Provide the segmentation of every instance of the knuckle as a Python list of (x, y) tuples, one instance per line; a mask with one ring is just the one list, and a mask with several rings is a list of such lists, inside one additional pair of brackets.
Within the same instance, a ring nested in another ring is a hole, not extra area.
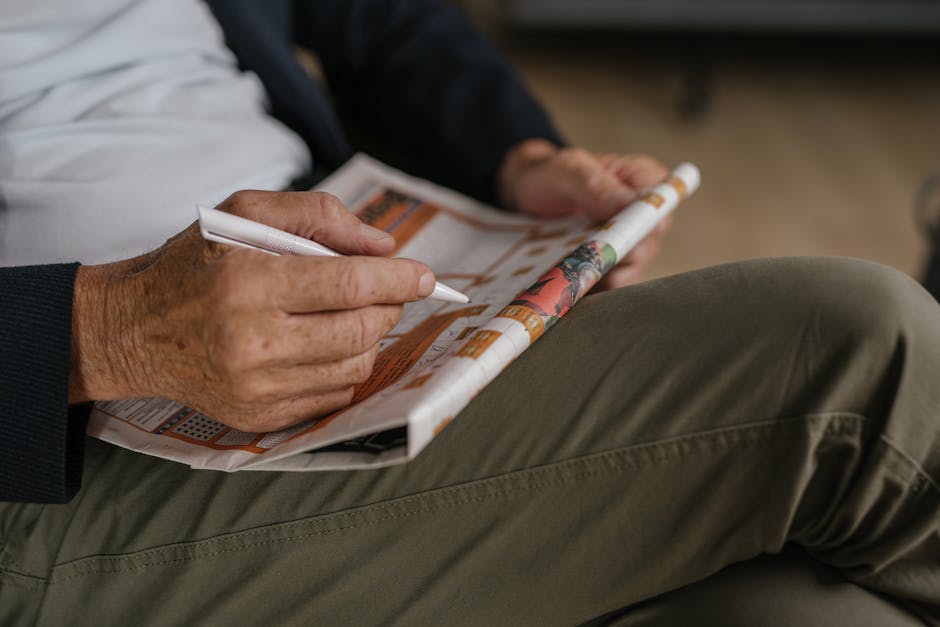
[(386, 307), (370, 307), (346, 311), (343, 316), (342, 331), (339, 335), (343, 354), (348, 355), (359, 355), (376, 347), (379, 341), (393, 328), (400, 316), (401, 306), (391, 306), (387, 307), (392, 313), (386, 313)]
[(223, 361), (223, 372), (227, 375), (230, 380), (236, 381), (242, 378), (243, 375), (253, 370), (253, 357), (241, 344), (235, 343), (229, 343), (221, 352), (220, 356)]
[(379, 341), (398, 324), (402, 316), (403, 305), (378, 305), (361, 309), (361, 342), (358, 346), (360, 353), (375, 347)]
[(232, 307), (239, 303), (244, 299), (246, 292), (246, 286), (249, 282), (251, 275), (249, 274), (251, 265), (245, 263), (247, 251), (233, 251), (218, 259), (213, 284), (214, 295), (221, 305)]
[(355, 310), (351, 325), (351, 329), (348, 347), (351, 354), (358, 354), (368, 349), (377, 339), (375, 336), (374, 326), (367, 311), (363, 310)]
[(234, 378), (253, 372), (263, 365), (265, 358), (265, 351), (263, 347), (266, 341), (253, 332), (240, 330), (227, 330), (221, 338), (222, 347), (218, 354), (225, 372)]
[(390, 305), (385, 308), (386, 313), (386, 317), (384, 321), (384, 325), (376, 340), (377, 341), (395, 327), (400, 321), (403, 315), (404, 308), (403, 305)]
[(256, 410), (248, 410), (241, 413), (238, 419), (240, 426), (236, 427), (240, 430), (252, 433), (260, 433), (275, 430), (278, 426), (274, 415), (268, 411), (258, 409)]
[(343, 408), (349, 405), (354, 398), (355, 390), (353, 386), (349, 386), (339, 391), (323, 396), (317, 398), (315, 404), (307, 409), (307, 413), (312, 416), (323, 415)]
[(342, 359), (362, 353), (369, 347), (369, 338), (371, 334), (371, 330), (363, 318), (362, 310), (355, 309), (340, 313), (331, 340), (334, 349), (333, 353), (336, 359)]
[(257, 427), (257, 431), (261, 431), (268, 432), (281, 429), (286, 428), (304, 419), (306, 416), (302, 415), (302, 409), (298, 407), (296, 399), (279, 399), (270, 402), (265, 405), (263, 409), (258, 410), (252, 417)]
[(264, 376), (255, 375), (243, 378), (240, 385), (244, 390), (244, 394), (248, 401), (253, 404), (264, 407), (268, 406), (283, 395), (283, 391), (279, 392), (280, 386), (273, 380)]
[(352, 385), (336, 393), (330, 408), (332, 410), (348, 406), (353, 401), (355, 394), (355, 389)]
[(240, 409), (235, 407), (228, 407), (219, 412), (210, 412), (209, 415), (223, 416), (223, 422), (229, 426), (241, 431), (251, 432), (254, 425), (253, 416), (244, 412)]
[(354, 263), (350, 259), (348, 263), (343, 264), (344, 268), (340, 274), (341, 288), (345, 297), (347, 302), (357, 304), (363, 304), (367, 303), (372, 291), (372, 287), (369, 273), (363, 270), (362, 264)]
[(326, 223), (346, 220), (353, 216), (345, 207), (340, 199), (332, 194), (325, 192), (317, 192), (321, 215), (321, 219)]
[(352, 383), (359, 384), (366, 382), (372, 374), (375, 358), (375, 354), (371, 350), (364, 353), (357, 358), (354, 367)]
[(252, 405), (258, 402), (263, 395), (261, 386), (256, 378), (240, 374), (235, 376), (231, 379), (228, 393), (233, 401), (241, 405)]
[(252, 207), (256, 205), (266, 193), (259, 190), (239, 190), (230, 195), (223, 203), (224, 208), (231, 213), (238, 215), (243, 215), (250, 212)]

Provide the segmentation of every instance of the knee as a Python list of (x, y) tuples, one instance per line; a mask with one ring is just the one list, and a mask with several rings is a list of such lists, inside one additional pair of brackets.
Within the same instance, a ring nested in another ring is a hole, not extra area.
[[(887, 266), (860, 260), (830, 257), (803, 257), (754, 260), (721, 265), (609, 292), (598, 298), (588, 298), (571, 313), (589, 334), (608, 344), (618, 328), (626, 324), (660, 337), (667, 329), (692, 329), (735, 338), (756, 350), (760, 347), (783, 353), (788, 346), (803, 345), (805, 355), (822, 357), (823, 351), (835, 360), (847, 347), (864, 350), (871, 360), (892, 355), (900, 343), (918, 347), (928, 360), (937, 360), (940, 346), (940, 309), (933, 297), (910, 277)], [(686, 333), (678, 333), (676, 342), (681, 342)]]
[(839, 335), (856, 342), (863, 341), (895, 345), (899, 340), (920, 345), (937, 344), (940, 340), (940, 309), (933, 297), (911, 278), (898, 270), (868, 261), (839, 258), (797, 258), (781, 260), (781, 266), (776, 272), (788, 275), (781, 281), (786, 287), (778, 295), (788, 308), (796, 307), (817, 324), (822, 332)]

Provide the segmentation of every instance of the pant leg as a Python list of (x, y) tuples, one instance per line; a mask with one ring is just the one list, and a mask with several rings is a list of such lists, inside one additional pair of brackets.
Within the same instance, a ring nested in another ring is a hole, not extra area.
[(837, 627), (921, 627), (923, 622), (896, 604), (847, 580), (837, 571), (814, 560), (802, 551), (791, 546), (779, 555), (765, 555), (730, 566), (704, 580), (585, 623), (581, 627), (751, 627), (791, 627), (814, 626)]
[(899, 599), (940, 625), (940, 489), (940, 390), (936, 384), (940, 345), (940, 308), (916, 284), (897, 273), (870, 263), (793, 259), (734, 264), (652, 282), (585, 300), (484, 391), (413, 463), (377, 471), (314, 473), (202, 473), (96, 442), (89, 444), (86, 483), (77, 500), (66, 506), (2, 506), (0, 513), (3, 535), (0, 610), (36, 614), (42, 624), (316, 624), (576, 624), (705, 578), (724, 567), (795, 542), (854, 581)]

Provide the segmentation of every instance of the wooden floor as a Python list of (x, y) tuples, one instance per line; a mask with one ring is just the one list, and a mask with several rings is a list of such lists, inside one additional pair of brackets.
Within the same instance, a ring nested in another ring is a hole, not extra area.
[[(571, 142), (598, 151), (647, 152), (670, 164), (691, 159), (703, 170), (703, 186), (696, 197), (683, 206), (652, 276), (660, 276), (723, 262), (758, 257), (794, 255), (838, 255), (864, 258), (888, 264), (919, 277), (927, 246), (913, 220), (915, 193), (928, 176), (940, 170), (940, 66), (925, 63), (920, 42), (911, 49), (878, 40), (827, 41), (790, 38), (709, 39), (690, 43), (687, 39), (614, 34), (604, 36), (557, 33), (537, 35), (496, 30), (490, 32), (544, 103)], [(687, 68), (698, 65), (708, 68), (709, 106), (702, 115), (689, 118), (680, 112)]]

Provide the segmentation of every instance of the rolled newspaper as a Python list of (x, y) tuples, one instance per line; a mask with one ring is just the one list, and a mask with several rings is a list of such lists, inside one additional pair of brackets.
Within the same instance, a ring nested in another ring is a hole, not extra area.
[(686, 198), (699, 188), (700, 170), (692, 163), (683, 163), (676, 168), (666, 180), (650, 189), (588, 236), (585, 241), (499, 312), (494, 318), (476, 330), (425, 383), (425, 404), (419, 404), (426, 419), (416, 417), (409, 421), (409, 453), (415, 454), (454, 416), (510, 363), (562, 317), (612, 268)]

